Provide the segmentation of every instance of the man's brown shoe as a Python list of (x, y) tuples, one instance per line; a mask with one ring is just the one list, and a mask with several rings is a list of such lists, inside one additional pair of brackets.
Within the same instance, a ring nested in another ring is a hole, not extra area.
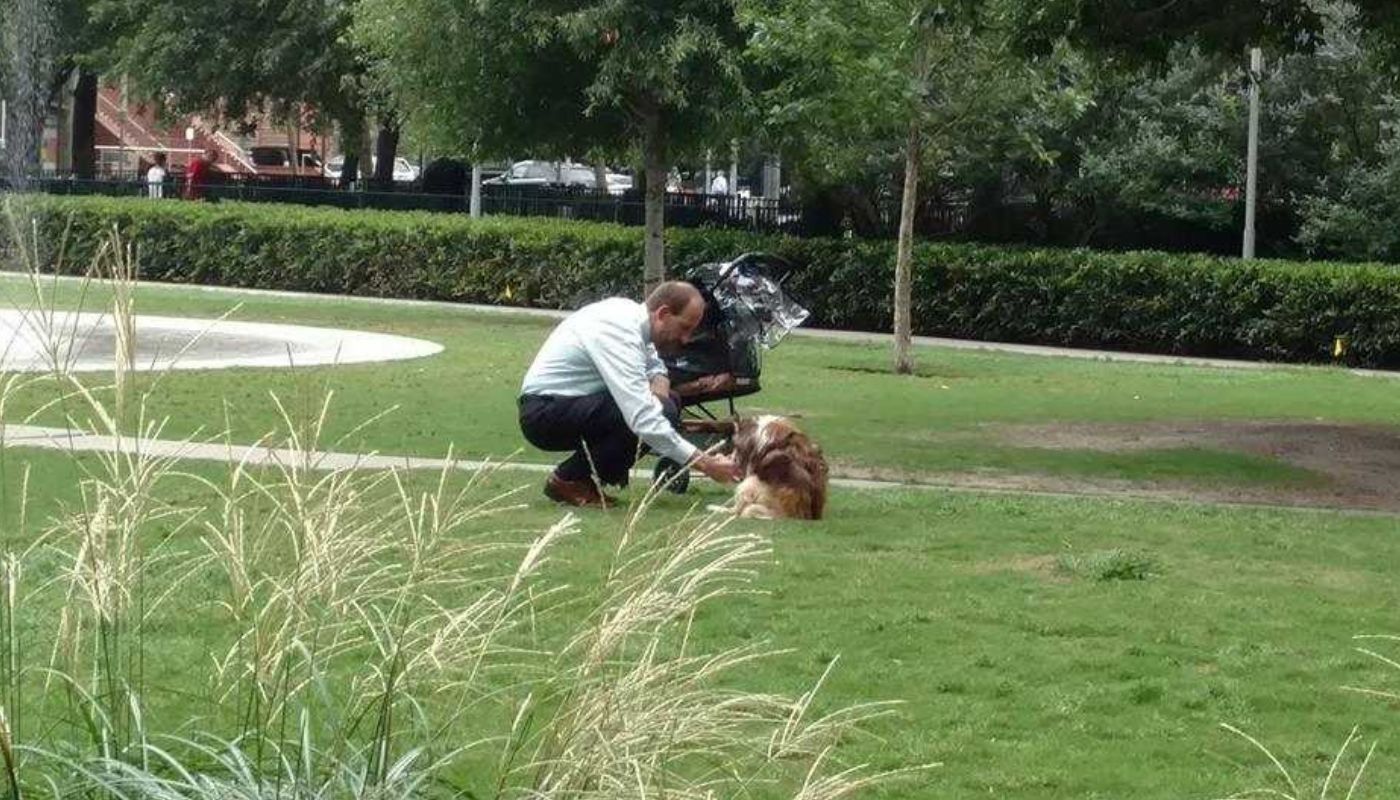
[(618, 502), (613, 498), (601, 493), (592, 480), (566, 481), (559, 478), (556, 473), (550, 473), (544, 488), (544, 495), (553, 501), (579, 507), (614, 507)]

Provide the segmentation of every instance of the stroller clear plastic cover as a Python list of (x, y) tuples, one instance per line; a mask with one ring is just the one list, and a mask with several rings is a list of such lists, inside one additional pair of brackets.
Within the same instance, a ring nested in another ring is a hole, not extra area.
[(793, 329), (799, 326), (810, 316), (810, 312), (788, 297), (779, 284), (760, 269), (746, 265), (739, 265), (728, 279), (712, 285), (714, 298), (722, 314), (729, 322), (730, 345), (736, 347), (746, 343), (756, 343), (770, 349), (775, 346)]

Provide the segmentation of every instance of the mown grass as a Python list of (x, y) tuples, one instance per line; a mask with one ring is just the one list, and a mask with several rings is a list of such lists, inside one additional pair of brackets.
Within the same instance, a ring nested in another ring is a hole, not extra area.
[[(1400, 709), (1341, 689), (1343, 685), (1386, 686), (1394, 675), (1352, 651), (1354, 633), (1391, 631), (1400, 592), (1389, 567), (1400, 554), (1394, 518), (1128, 502), (978, 495), (929, 490), (861, 492), (839, 490), (830, 519), (818, 525), (780, 524), (760, 528), (774, 536), (775, 555), (754, 586), (762, 593), (731, 598), (702, 612), (692, 631), (695, 648), (711, 648), (764, 641), (790, 652), (754, 665), (743, 674), (744, 689), (802, 692), (833, 658), (841, 658), (819, 701), (822, 708), (875, 699), (903, 699), (899, 716), (874, 725), (878, 739), (854, 739), (841, 746), (844, 757), (885, 767), (938, 761), (943, 768), (877, 794), (902, 798), (990, 795), (1027, 798), (1215, 796), (1271, 781), (1266, 761), (1216, 725), (1227, 721), (1263, 739), (1297, 772), (1321, 780), (1331, 753), (1355, 722), (1369, 735), (1384, 736), (1400, 721)], [(151, 725), (224, 714), (196, 666), (223, 634), (209, 580), (187, 585), (149, 637), (148, 704)], [(624, 512), (587, 514), (581, 535), (563, 545), (548, 577), (578, 587), (595, 586), (606, 568)], [(71, 499), (79, 463), (60, 454), (5, 450), (7, 487), (13, 493), (19, 462), (30, 465), (35, 520)], [(1400, 788), (1400, 755), (1383, 745), (1365, 783), (1378, 795)], [(559, 509), (535, 503), (498, 521), (501, 530), (536, 530), (558, 519)], [(691, 498), (663, 497), (652, 518), (659, 525), (716, 496), (704, 492)], [(485, 753), (462, 760), (451, 773), (459, 788), (484, 793), (479, 768)], [(206, 501), (194, 482), (171, 481), (164, 499), (179, 505)], [(501, 473), (488, 489), (533, 484), (521, 474)], [(217, 479), (220, 467), (200, 464), (193, 471)]]
[[(1273, 419), (1391, 424), (1397, 409), (1391, 382), (1328, 369), (1233, 370), (1116, 363), (930, 349), (921, 352), (919, 376), (889, 375), (887, 351), (881, 346), (789, 339), (767, 357), (763, 392), (740, 403), (744, 411), (772, 410), (799, 416), (841, 468), (893, 470), (912, 475), (968, 470), (1179, 483), (1300, 486), (1322, 483), (1323, 477), (1270, 458), (1200, 445), (1131, 452), (1011, 446), (994, 436), (996, 426), (1026, 423)], [(165, 376), (153, 411), (169, 417), (172, 436), (223, 428), (226, 420), (235, 441), (251, 441), (277, 422), (265, 400), (273, 390), (285, 398), (335, 391), (343, 427), (393, 408), (390, 423), (370, 430), (350, 443), (359, 448), (398, 454), (441, 455), (451, 443), (464, 454), (502, 456), (525, 446), (516, 427), (514, 398), (526, 366), (552, 324), (549, 320), (427, 307), (410, 309), (341, 299), (304, 299), (143, 287), (136, 312), (215, 317), (242, 303), (232, 318), (357, 328), (420, 337), (444, 344), (443, 354), (417, 361), (294, 370), (235, 370)], [(0, 280), (0, 301), (22, 302), (23, 292), (13, 280)], [(60, 290), (59, 303), (77, 304), (76, 288), (68, 284)], [(86, 304), (101, 307), (101, 290), (90, 288)], [(547, 454), (525, 452), (522, 459), (548, 462)], [(39, 421), (62, 423), (57, 409)]]
[[(744, 689), (798, 693), (840, 657), (819, 703), (824, 708), (877, 699), (903, 699), (899, 716), (874, 724), (875, 738), (844, 741), (842, 755), (885, 768), (941, 761), (942, 769), (880, 791), (879, 796), (1144, 797), (1214, 796), (1276, 782), (1265, 759), (1216, 725), (1227, 721), (1261, 738), (1317, 793), (1333, 752), (1356, 722), (1368, 737), (1393, 731), (1399, 709), (1341, 687), (1388, 685), (1395, 674), (1353, 650), (1353, 634), (1391, 631), (1400, 591), (1389, 572), (1400, 549), (1394, 517), (1220, 508), (1200, 505), (955, 493), (931, 489), (838, 491), (823, 523), (761, 525), (774, 539), (774, 555), (750, 594), (702, 610), (691, 633), (698, 649), (762, 641), (791, 650), (744, 672)], [(790, 341), (769, 361), (767, 389), (751, 406), (801, 412), (832, 454), (855, 465), (928, 471), (975, 467), (1123, 477), (1284, 482), (1310, 479), (1267, 461), (1191, 449), (1116, 455), (997, 447), (968, 435), (989, 422), (1126, 421), (1171, 418), (1290, 418), (1385, 422), (1394, 409), (1389, 383), (1324, 370), (1232, 371), (1089, 363), (968, 353), (924, 352), (924, 367), (949, 373), (935, 378), (900, 378), (880, 373), (887, 354), (878, 348)], [(397, 413), (343, 445), (439, 456), (451, 441), (466, 455), (506, 453), (518, 447), (511, 400), (521, 371), (548, 325), (533, 319), (260, 297), (237, 317), (385, 330), (442, 341), (447, 353), (417, 362), (288, 372), (243, 370), (169, 375), (149, 405), (172, 419), (167, 436), (229, 428), (233, 441), (250, 442), (277, 426), (268, 393), (310, 410), (326, 388), (336, 392), (332, 434), (397, 404)], [(215, 701), (206, 674), (193, 668), (223, 636), (208, 579), (182, 585), (167, 614), (145, 633), (150, 652), (144, 696), (151, 724), (206, 726), (232, 712)], [(22, 464), (30, 467), (31, 522), (71, 506), (84, 459), (21, 449), (0, 451), (3, 509), (12, 523)], [(621, 510), (584, 516), (581, 535), (562, 545), (550, 577), (577, 588), (598, 585), (623, 524)], [(503, 533), (537, 531), (558, 520), (560, 509), (534, 500), (535, 476), (504, 472), (487, 489), (523, 486), (530, 505), (498, 521)], [(228, 307), (227, 297), (150, 290), (137, 297), (137, 312), (215, 315)], [(651, 517), (662, 525), (723, 494), (702, 485), (691, 496), (661, 498)], [(1400, 789), (1400, 762), (1382, 747), (1365, 784), (1378, 795)], [(450, 770), (456, 789), (487, 797), (482, 756), (465, 757)], [(161, 502), (198, 506), (212, 499), (196, 481), (163, 484)], [(465, 740), (510, 714), (498, 709), (452, 732)], [(38, 636), (42, 609), (30, 609), (19, 627)], [(189, 470), (214, 481), (222, 468), (195, 464)], [(32, 567), (42, 581), (58, 562), (42, 558)], [(6, 527), (12, 547), (35, 534)], [(61, 422), (56, 408), (39, 421)]]

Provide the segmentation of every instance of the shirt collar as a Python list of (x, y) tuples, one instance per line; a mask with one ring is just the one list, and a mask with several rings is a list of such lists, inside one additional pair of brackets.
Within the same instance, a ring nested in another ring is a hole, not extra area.
[(650, 316), (647, 306), (643, 303), (638, 303), (636, 312), (643, 340), (648, 345), (652, 344), (650, 321)]

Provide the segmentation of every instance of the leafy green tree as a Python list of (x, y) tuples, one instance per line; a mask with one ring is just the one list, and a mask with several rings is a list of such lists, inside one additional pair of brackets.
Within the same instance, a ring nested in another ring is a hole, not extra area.
[(1097, 203), (1138, 214), (1192, 222), (1211, 228), (1226, 228), (1233, 223), (1233, 191), (1243, 185), (1244, 101), (1240, 91), (1238, 70), (1226, 73), (1218, 60), (1205, 58), (1196, 48), (1180, 45), (1161, 75), (1140, 73), (1120, 83), (1104, 97), (1114, 112), (1102, 119), (1100, 128), (1085, 142), (1069, 191), (1086, 205)]
[[(620, 134), (623, 120), (617, 115), (590, 109), (586, 91), (591, 82), (591, 69), (582, 57), (555, 41), (551, 22), (512, 3), (459, 3), (452, 0), (361, 0), (356, 10), (355, 39), (375, 56), (371, 73), (372, 84), (402, 108), (405, 122), (436, 150), (496, 160), (528, 153), (539, 158), (562, 158), (600, 149), (621, 151), (624, 141)], [(521, 26), (536, 26), (536, 35), (522, 35)], [(453, 47), (442, 47), (444, 31), (451, 35)]]
[(1282, 169), (1304, 171), (1311, 180), (1298, 180), (1295, 193), (1301, 222), (1297, 242), (1313, 255), (1394, 261), (1400, 258), (1400, 195), (1395, 191), (1400, 174), (1400, 138), (1393, 123), (1400, 111), (1400, 78), (1396, 70), (1398, 17), (1379, 14), (1393, 9), (1369, 7), (1367, 3), (1334, 2), (1323, 6), (1330, 25), (1310, 70), (1302, 71), (1292, 58), (1280, 70), (1294, 101), (1277, 112), (1280, 137), (1294, 146), (1280, 160)]
[[(1066, 40), (1096, 57), (1134, 64), (1159, 63), (1167, 59), (1179, 43), (1190, 42), (1208, 52), (1238, 54), (1253, 46), (1267, 46), (1279, 51), (1306, 48), (1324, 24), (1315, 0), (1028, 0), (1016, 3), (1012, 11), (1018, 44), (1025, 50), (1046, 52)], [(1368, 0), (1379, 5), (1390, 0)]]
[(1368, 164), (1356, 163), (1336, 175), (1334, 191), (1304, 198), (1301, 205), (1303, 220), (1297, 239), (1306, 248), (1315, 253), (1362, 260), (1400, 261), (1400, 193), (1395, 188), (1400, 185), (1400, 137), (1390, 133), (1378, 148), (1378, 161)]
[(927, 2), (920, 0), (872, 0), (858, 4), (831, 0), (774, 0), (754, 3), (748, 13), (755, 30), (753, 53), (766, 70), (789, 76), (765, 92), (760, 105), (768, 111), (768, 123), (792, 138), (808, 138), (812, 149), (840, 171), (859, 167), (862, 152), (879, 151), (897, 142), (902, 156), (902, 184), (894, 293), (895, 371), (912, 373), (912, 245), (921, 174), (943, 174), (969, 141), (985, 136), (1010, 107), (1029, 102), (1036, 85), (1017, 76), (1007, 81), (1005, 73), (1022, 68), (1008, 37), (1009, 3)]
[[(375, 99), (366, 89), (364, 77), (369, 65), (363, 52), (351, 42), (348, 33), (354, 10), (354, 0), (271, 0), (254, 4), (169, 0), (92, 0), (94, 18), (109, 33), (98, 57), (110, 71), (128, 76), (133, 91), (186, 113), (214, 113), (226, 120), (252, 120), (266, 113), (281, 119), (300, 117), (303, 109), (310, 109), (321, 121), (338, 123), (347, 157), (342, 179), (354, 180), (362, 153), (368, 150), (367, 121)], [(393, 117), (385, 112), (382, 117), (393, 131)], [(393, 155), (380, 163), (391, 171)]]
[[(1103, 83), (1095, 95), (1099, 108), (1108, 110), (1082, 138), (1072, 173), (1065, 175), (1068, 196), (1077, 204), (1084, 242), (1095, 236), (1094, 225), (1114, 219), (1158, 219), (1186, 223), (1191, 229), (1229, 232), (1237, 223), (1244, 178), (1246, 135), (1245, 82), (1239, 58), (1205, 52), (1195, 45), (1181, 44), (1161, 63), (1118, 73)], [(1384, 133), (1393, 114), (1389, 101), (1399, 87), (1352, 2), (1318, 2), (1324, 23), (1308, 51), (1269, 55), (1263, 77), (1259, 183), (1261, 209), (1278, 222), (1271, 250), (1287, 254), (1291, 248), (1289, 220), (1326, 207), (1325, 198), (1344, 195), (1353, 182), (1347, 175), (1353, 168), (1377, 164)], [(1323, 240), (1314, 233), (1307, 246), (1316, 249)]]
[(488, 0), (466, 4), (437, 0), (361, 0), (356, 35), (380, 61), (376, 78), (414, 119), (461, 147), (489, 155), (529, 153), (583, 156), (620, 153), (629, 146), (641, 154), (645, 191), (644, 284), (649, 287), (664, 279), (664, 181), (674, 156), (712, 140), (746, 104), (747, 93), (742, 58), (748, 37), (738, 22), (732, 0)]

